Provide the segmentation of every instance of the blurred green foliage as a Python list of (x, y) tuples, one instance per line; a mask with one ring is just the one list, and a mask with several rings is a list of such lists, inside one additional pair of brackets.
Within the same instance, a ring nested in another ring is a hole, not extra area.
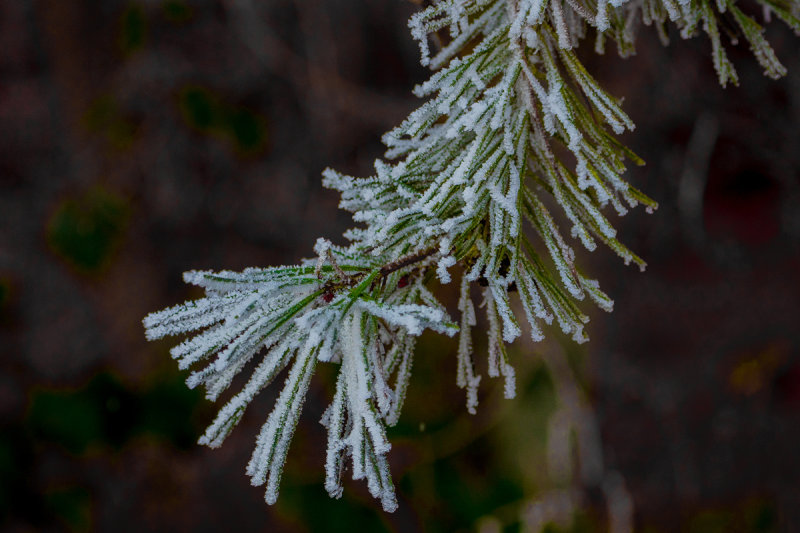
[(124, 11), (120, 20), (119, 36), (118, 40), (120, 49), (124, 55), (129, 55), (143, 48), (145, 44), (147, 35), (147, 21), (144, 10), (141, 6), (135, 3), (131, 3)]
[(200, 433), (193, 416), (197, 411), (203, 395), (200, 391), (187, 388), (180, 373), (170, 374), (139, 390), (128, 387), (111, 374), (101, 373), (92, 378), (84, 387), (72, 390), (38, 389), (32, 393), (26, 420), (26, 425), (36, 441), (58, 444), (71, 453), (79, 455), (96, 448), (109, 447), (116, 449), (122, 447), (132, 438), (139, 435), (150, 435), (184, 449), (193, 445)]
[(772, 533), (778, 531), (778, 516), (773, 503), (766, 500), (755, 500), (748, 503), (744, 508), (744, 517), (749, 531), (753, 533)]
[(188, 449), (195, 446), (201, 430), (201, 407), (205, 405), (203, 392), (199, 389), (189, 389), (185, 383), (185, 375), (175, 372), (160, 377), (146, 388), (138, 397), (140, 417), (137, 426), (131, 431), (149, 434), (168, 442), (181, 449)]
[(127, 202), (122, 198), (100, 187), (96, 187), (80, 197), (65, 198), (55, 211), (47, 226), (46, 233), (47, 241), (53, 251), (78, 270), (84, 273), (96, 273), (107, 265), (114, 250), (121, 240), (127, 223), (129, 208)]
[(94, 382), (87, 391), (72, 393), (46, 391), (34, 392), (27, 421), (37, 440), (48, 442), (57, 442), (73, 454), (82, 454), (91, 443), (105, 440), (105, 431), (106, 413), (103, 412), (104, 407), (96, 404)]
[(722, 509), (720, 510), (709, 510), (701, 512), (690, 519), (688, 529), (688, 533), (724, 533), (730, 530), (734, 519), (734, 515), (732, 511)]
[(391, 531), (381, 510), (368, 501), (360, 502), (356, 500), (346, 490), (341, 499), (332, 499), (319, 484), (293, 485), (287, 480), (281, 491), (279, 507), (289, 520), (297, 525), (301, 531), (339, 533), (348, 533), (352, 531), (361, 531), (373, 533)]
[(98, 454), (116, 453), (136, 438), (151, 438), (178, 449), (187, 449), (193, 446), (201, 430), (201, 419), (209, 417), (203, 408), (202, 392), (186, 388), (183, 374), (171, 368), (157, 373), (144, 383), (126, 384), (111, 373), (99, 373), (79, 388), (34, 388), (30, 393), (27, 410), (20, 421), (0, 427), (0, 530), (8, 518), (19, 517), (41, 530), (58, 523), (61, 527), (55, 529), (79, 532), (92, 530), (92, 491), (80, 477), (63, 480), (54, 486), (39, 486), (38, 463), (43, 448), (55, 446), (68, 454), (84, 458)]
[(729, 506), (702, 510), (689, 518), (686, 529), (687, 533), (716, 533), (720, 532), (749, 533), (773, 533), (778, 531), (778, 517), (772, 502), (760, 498), (751, 499)]
[(199, 87), (187, 87), (182, 90), (179, 97), (179, 105), (184, 118), (190, 126), (204, 132), (209, 132), (221, 122), (221, 118), (218, 116), (221, 106), (216, 96), (206, 89)]
[[(437, 517), (428, 524), (428, 531), (441, 533), (458, 530), (470, 530), (481, 517), (495, 513), (499, 509), (507, 506), (515, 511), (524, 494), (518, 480), (507, 472), (494, 470), (492, 462), (490, 438), (488, 436), (471, 443), (469, 454), (453, 454), (435, 461), (426, 467), (423, 465), (410, 471), (400, 482), (402, 493), (418, 503), (428, 501), (430, 515)], [(517, 520), (517, 516), (501, 516), (508, 525), (513, 525)]]
[(541, 533), (593, 533), (601, 531), (605, 529), (594, 523), (588, 514), (582, 512), (578, 512), (573, 515), (571, 523), (567, 526), (560, 526), (553, 523), (548, 523), (543, 529)]
[(193, 13), (191, 7), (185, 2), (177, 0), (168, 0), (162, 3), (163, 14), (167, 20), (177, 23), (182, 23), (191, 19)]
[(179, 96), (179, 108), (186, 123), (192, 128), (202, 133), (226, 140), (239, 152), (245, 154), (252, 154), (262, 152), (266, 147), (268, 138), (266, 121), (264, 117), (243, 107), (235, 106), (228, 103), (208, 89), (197, 86), (189, 86), (181, 90)]
[(266, 139), (266, 130), (262, 120), (256, 114), (244, 109), (234, 109), (229, 112), (227, 119), (227, 125), (239, 149), (245, 152), (258, 150), (259, 148)]
[(49, 491), (45, 497), (47, 506), (52, 514), (56, 516), (69, 531), (76, 532), (83, 532), (91, 530), (91, 498), (89, 492), (86, 488), (78, 486), (69, 486)]

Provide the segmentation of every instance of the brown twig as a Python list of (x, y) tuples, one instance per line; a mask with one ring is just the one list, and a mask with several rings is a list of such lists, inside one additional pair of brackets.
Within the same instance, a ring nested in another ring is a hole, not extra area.
[(400, 269), (420, 261), (434, 254), (436, 250), (434, 249), (429, 249), (399, 259), (393, 262), (383, 266), (380, 270), (380, 276), (384, 277)]

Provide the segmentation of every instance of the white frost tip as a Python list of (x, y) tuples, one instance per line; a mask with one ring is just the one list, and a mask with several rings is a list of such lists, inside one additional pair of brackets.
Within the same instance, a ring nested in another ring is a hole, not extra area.
[(456, 260), (451, 254), (440, 259), (437, 265), (437, 275), (441, 283), (446, 284), (451, 281), (451, 277), (447, 269), (448, 268), (456, 264)]
[(504, 370), (505, 377), (504, 384), (504, 399), (514, 399), (516, 395), (516, 387), (515, 372), (513, 368), (509, 365), (505, 365)]
[(327, 252), (331, 248), (332, 244), (329, 240), (321, 237), (317, 239), (317, 240), (314, 246), (314, 252), (321, 256)]

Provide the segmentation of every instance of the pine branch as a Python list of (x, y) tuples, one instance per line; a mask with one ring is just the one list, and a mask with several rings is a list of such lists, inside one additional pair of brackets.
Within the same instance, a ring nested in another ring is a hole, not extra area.
[[(289, 367), (284, 387), (257, 440), (257, 446), (247, 469), (254, 485), (266, 484), (266, 500), (271, 504), (277, 499), (281, 470), (317, 362), (340, 363), (335, 395), (321, 422), (329, 429), (325, 487), (334, 498), (342, 494), (341, 476), (349, 459), (354, 479), (363, 479), (388, 512), (398, 507), (386, 456), (390, 449), (384, 427), (397, 423), (410, 378), (415, 339), (426, 329), (458, 337), (457, 385), (466, 390), (468, 412), (476, 412), (481, 376), (476, 374), (470, 329), (477, 323), (470, 288), (480, 285), (488, 324), (488, 374), (504, 378), (506, 398), (515, 396), (514, 371), (504, 346), (521, 335), (517, 298), (534, 341), (544, 339), (544, 324), (556, 323), (579, 343), (586, 340), (583, 329), (588, 317), (577, 305), (587, 297), (603, 310), (611, 311), (614, 302), (576, 266), (576, 253), (543, 199), (549, 195), (571, 226), (569, 236), (590, 252), (602, 243), (643, 270), (646, 263), (620, 242), (603, 211), (610, 207), (620, 216), (641, 204), (651, 213), (657, 204), (622, 178), (627, 162), (644, 163), (613, 136), (635, 127), (616, 99), (601, 88), (572, 51), (593, 27), (600, 53), (607, 38), (616, 42), (620, 56), (632, 54), (637, 24), (654, 25), (666, 44), (670, 23), (687, 39), (701, 28), (711, 40), (713, 62), (722, 84), (739, 82), (734, 67), (725, 54), (720, 29), (731, 36), (741, 32), (769, 77), (786, 73), (762, 35), (762, 28), (731, 0), (442, 0), (412, 16), (408, 26), (420, 45), (422, 61), (436, 72), (414, 92), (427, 100), (384, 138), (387, 160), (377, 160), (373, 177), (356, 178), (325, 170), (323, 184), (342, 193), (340, 207), (351, 212), (358, 226), (346, 231), (347, 247), (320, 238), (314, 248), (317, 257), (292, 266), (229, 272), (187, 272), (183, 279), (206, 290), (206, 297), (149, 315), (143, 320), (148, 339), (188, 333), (195, 335), (170, 350), (181, 368), (206, 364), (187, 378), (188, 386), (205, 385), (209, 399), (216, 399), (255, 356), (261, 358), (245, 388), (229, 400), (199, 442), (218, 447), (240, 419), (251, 399)], [(434, 278), (448, 284), (455, 264), (463, 268), (459, 298), (460, 324), (455, 324), (431, 290)], [(799, 0), (757, 0), (759, 4), (800, 33)], [(431, 54), (427, 36), (436, 32), (449, 35), (439, 50)]]

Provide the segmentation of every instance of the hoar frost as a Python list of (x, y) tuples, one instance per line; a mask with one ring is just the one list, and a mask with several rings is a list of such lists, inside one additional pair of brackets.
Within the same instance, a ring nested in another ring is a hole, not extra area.
[[(186, 333), (194, 335), (170, 350), (181, 368), (200, 367), (188, 376), (189, 387), (204, 385), (209, 399), (217, 400), (239, 372), (253, 368), (245, 387), (227, 401), (199, 441), (217, 448), (238, 423), (252, 399), (281, 375), (284, 383), (274, 408), (259, 433), (247, 471), (254, 485), (265, 485), (267, 503), (276, 502), (283, 467), (316, 364), (339, 364), (335, 393), (321, 421), (328, 431), (325, 488), (333, 498), (342, 496), (342, 475), (365, 480), (371, 494), (390, 512), (398, 506), (389, 466), (386, 428), (398, 421), (410, 379), (416, 338), (425, 330), (458, 336), (456, 384), (465, 390), (467, 412), (476, 413), (481, 375), (475, 360), (470, 329), (478, 323), (472, 294), (480, 289), (488, 328), (487, 375), (503, 379), (505, 397), (515, 397), (515, 373), (505, 346), (523, 333), (518, 316), (524, 318), (533, 341), (543, 340), (547, 325), (554, 324), (581, 343), (588, 318), (576, 305), (587, 298), (608, 312), (614, 304), (575, 264), (574, 241), (590, 252), (603, 242), (626, 262), (645, 263), (616, 239), (616, 232), (602, 210), (610, 205), (619, 216), (642, 203), (650, 213), (657, 204), (622, 179), (626, 161), (642, 162), (612, 136), (635, 127), (616, 100), (599, 86), (576, 57), (574, 47), (589, 34), (596, 35), (596, 49), (602, 52), (606, 38), (615, 41), (621, 56), (632, 54), (638, 24), (653, 25), (666, 42), (666, 23), (674, 24), (685, 39), (703, 30), (711, 40), (714, 64), (722, 84), (738, 79), (720, 39), (718, 19), (726, 13), (726, 28), (735, 23), (768, 75), (776, 77), (785, 73), (757, 23), (741, 11), (733, 0), (602, 0), (595, 5), (569, 0), (442, 0), (414, 15), (408, 24), (421, 49), (423, 63), (436, 72), (413, 92), (427, 101), (384, 137), (387, 160), (376, 160), (374, 177), (356, 178), (325, 170), (323, 184), (341, 193), (341, 204), (360, 225), (345, 232), (347, 247), (320, 238), (313, 249), (318, 256), (297, 266), (246, 269), (243, 273), (187, 271), (185, 282), (205, 288), (206, 297), (148, 315), (144, 320), (148, 340)], [(449, 283), (454, 275), (461, 275), (457, 324), (429, 288), (436, 283)], [(798, 0), (756, 0), (799, 33)], [(566, 239), (547, 205), (556, 205), (568, 223), (571, 242)], [(441, 48), (432, 52), (429, 34), (448, 33)], [(569, 151), (570, 164), (559, 157)]]

